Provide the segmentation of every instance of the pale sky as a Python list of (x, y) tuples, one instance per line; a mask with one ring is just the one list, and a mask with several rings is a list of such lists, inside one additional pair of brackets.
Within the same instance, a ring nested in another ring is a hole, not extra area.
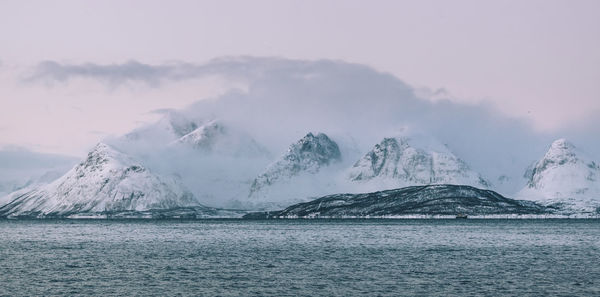
[(123, 133), (153, 118), (151, 111), (162, 108), (181, 108), (201, 98), (222, 93), (232, 85), (217, 78), (178, 81), (153, 86), (137, 83), (117, 87), (83, 78), (61, 82), (26, 82), (41, 61), (51, 61), (71, 65), (90, 63), (101, 65), (120, 64), (133, 60), (152, 65), (179, 62), (200, 64), (220, 56), (275, 56), (296, 59), (332, 59), (367, 65), (392, 74), (416, 88), (444, 89), (454, 101), (472, 104), (484, 101), (495, 106), (505, 115), (530, 119), (537, 130), (550, 131), (580, 124), (600, 113), (600, 1), (348, 1), (281, 1), (22, 1), (0, 1), (0, 145), (16, 145), (42, 151), (77, 154), (107, 135)]

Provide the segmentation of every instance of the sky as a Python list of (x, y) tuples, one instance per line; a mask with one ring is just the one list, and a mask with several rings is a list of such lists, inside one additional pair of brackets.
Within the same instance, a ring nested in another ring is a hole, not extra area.
[[(422, 97), (434, 101), (442, 97), (458, 104), (490, 106), (503, 115), (531, 123), (532, 128), (543, 133), (556, 133), (566, 129), (586, 134), (600, 110), (600, 1), (250, 1), (0, 1), (0, 146), (19, 146), (42, 152), (81, 155), (96, 142), (110, 135), (124, 133), (158, 118), (156, 110), (185, 107), (201, 99), (223, 95), (230, 90), (244, 88), (243, 82), (225, 79), (219, 75), (192, 75), (184, 79), (176, 79), (177, 73), (165, 78), (161, 73), (171, 65), (187, 65), (193, 68), (223, 56), (281, 57), (304, 60), (331, 59), (366, 65), (396, 77), (417, 90)], [(101, 75), (89, 75), (89, 69), (122, 70), (123, 64), (136, 73), (121, 74), (124, 80)], [(79, 70), (79, 75), (57, 77), (55, 69)]]

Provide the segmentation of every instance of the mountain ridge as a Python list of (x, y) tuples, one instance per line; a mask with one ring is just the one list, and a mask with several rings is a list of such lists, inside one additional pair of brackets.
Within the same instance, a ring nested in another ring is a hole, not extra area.
[(0, 216), (34, 216), (38, 217), (55, 216), (65, 216), (77, 213), (81, 213), (134, 210), (141, 211), (156, 208), (168, 208), (190, 206), (201, 206), (190, 192), (175, 179), (167, 179), (153, 174), (138, 162), (130, 157), (103, 143), (98, 143), (85, 159), (60, 178), (49, 184), (35, 188), (20, 191), (12, 194), (12, 198), (5, 204), (0, 207)]
[(491, 190), (486, 190), (464, 185), (423, 185), (375, 192), (358, 194), (340, 194), (328, 195), (309, 202), (296, 204), (279, 211), (252, 213), (245, 215), (244, 218), (256, 219), (275, 218), (335, 218), (352, 217), (356, 218), (431, 215), (454, 216), (458, 214), (473, 215), (536, 215), (553, 214), (553, 209), (545, 207), (534, 202), (509, 199)]
[(585, 212), (600, 212), (600, 166), (594, 161), (587, 154), (562, 137), (552, 143), (542, 158), (534, 164), (527, 174), (528, 184), (516, 195), (520, 198), (536, 201), (549, 205), (562, 205), (566, 211)]
[(446, 147), (438, 144), (417, 146), (411, 144), (412, 140), (410, 137), (387, 137), (377, 144), (359, 160), (355, 163), (349, 172), (349, 179), (354, 182), (368, 183), (373, 181), (387, 184), (394, 188), (413, 185), (442, 184), (467, 184), (480, 187), (490, 187), (491, 183), (486, 180), (479, 174), (471, 170), (467, 164), (455, 155)]

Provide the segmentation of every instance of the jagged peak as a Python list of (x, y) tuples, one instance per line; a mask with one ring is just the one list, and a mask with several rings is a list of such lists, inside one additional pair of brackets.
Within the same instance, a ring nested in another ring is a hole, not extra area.
[(565, 138), (561, 138), (556, 140), (551, 144), (551, 145), (549, 150), (554, 151), (567, 151), (574, 150), (576, 147), (570, 142), (566, 139)]
[(551, 165), (560, 165), (576, 163), (580, 160), (578, 155), (583, 155), (572, 143), (563, 138), (561, 138), (556, 140), (552, 143), (542, 159), (537, 163), (535, 171), (539, 173), (547, 168)]
[(113, 150), (110, 145), (107, 144), (102, 142), (99, 142), (94, 146), (90, 152), (91, 153), (102, 153)]
[(550, 146), (544, 157), (535, 163), (532, 169), (528, 169), (525, 176), (529, 178), (528, 187), (532, 188), (537, 187), (539, 182), (544, 176), (546, 171), (562, 170), (561, 168), (565, 168), (564, 170), (574, 170), (566, 168), (580, 167), (581, 167), (583, 171), (590, 170), (600, 170), (600, 166), (593, 161), (591, 157), (564, 138), (561, 138), (554, 141)]
[(144, 170), (144, 167), (138, 162), (129, 156), (119, 151), (111, 145), (101, 142), (92, 147), (85, 160), (82, 161), (76, 168), (76, 170), (90, 170), (92, 171), (99, 170), (109, 162), (111, 167), (119, 166), (117, 167), (129, 166), (137, 171)]
[(285, 154), (277, 161), (268, 166), (265, 171), (256, 178), (253, 182), (250, 191), (249, 196), (253, 195), (264, 187), (272, 184), (278, 180), (283, 179), (288, 179), (301, 174), (303, 172), (314, 174), (318, 173), (323, 167), (328, 166), (334, 163), (341, 161), (341, 153), (336, 142), (330, 139), (326, 134), (321, 133), (314, 134), (311, 131), (302, 138), (290, 146)]
[(332, 140), (325, 134), (320, 132), (316, 133), (316, 135), (312, 132), (308, 132), (304, 137), (299, 140), (299, 142), (304, 142), (323, 141), (332, 142)]
[(387, 147), (392, 146), (396, 147), (394, 146), (400, 147), (401, 144), (406, 145), (408, 145), (408, 142), (406, 138), (398, 138), (386, 137), (378, 144), (376, 145), (383, 146)]
[(330, 159), (337, 160), (341, 159), (341, 154), (337, 143), (329, 138), (326, 134), (320, 132), (315, 135), (311, 131), (297, 142), (291, 145), (288, 150), (285, 158), (288, 159), (297, 154), (301, 154), (305, 157), (312, 156), (316, 158), (319, 163), (329, 163)]
[(365, 181), (373, 179), (381, 179), (398, 180), (408, 184), (457, 183), (462, 183), (480, 186), (489, 187), (490, 183), (473, 170), (462, 160), (452, 153), (448, 147), (426, 135), (406, 136), (402, 135), (395, 137), (386, 137), (370, 151), (357, 161), (349, 172), (349, 179), (353, 181)]
[(560, 138), (553, 141), (552, 146), (561, 145), (567, 145), (571, 143), (565, 138)]
[(113, 158), (117, 156), (122, 154), (119, 152), (111, 146), (105, 143), (101, 142), (100, 142), (93, 147), (88, 154), (87, 159), (83, 162), (88, 162), (93, 160), (104, 159)]
[(532, 168), (527, 170), (526, 175), (529, 179), (527, 185), (516, 195), (524, 199), (541, 201), (546, 204), (556, 204), (568, 211), (596, 211), (598, 204), (597, 198), (600, 193), (600, 166), (587, 154), (565, 139), (561, 138), (553, 142), (544, 156)]

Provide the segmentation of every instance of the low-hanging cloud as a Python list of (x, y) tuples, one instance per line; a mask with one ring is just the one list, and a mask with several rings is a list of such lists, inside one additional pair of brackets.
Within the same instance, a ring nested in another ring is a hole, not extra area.
[[(33, 69), (33, 73), (24, 78), (23, 82), (37, 82), (46, 81), (67, 82), (72, 79), (79, 78), (84, 78), (96, 80), (106, 83), (112, 86), (118, 86), (131, 82), (142, 82), (150, 86), (157, 87), (166, 82), (180, 81), (213, 75), (220, 75), (235, 79), (244, 79), (260, 77), (264, 71), (294, 67), (296, 65), (288, 60), (276, 58), (235, 57), (237, 58), (222, 58), (214, 59), (205, 64), (198, 64), (178, 62), (155, 65), (142, 63), (134, 60), (119, 64), (102, 65), (93, 63), (73, 64), (60, 63), (55, 61), (44, 61), (40, 63)], [(258, 63), (261, 67), (255, 67)]]
[(23, 187), (28, 186), (37, 182), (48, 182), (59, 177), (72, 167), (78, 161), (77, 158), (66, 156), (51, 154), (36, 153), (20, 147), (4, 146), (0, 148), (0, 200), (3, 195)]
[(158, 86), (164, 80), (171, 80), (180, 79), (183, 77), (191, 77), (191, 73), (183, 74), (181, 72), (185, 65), (153, 65), (145, 64), (135, 61), (130, 61), (122, 64), (100, 65), (92, 63), (88, 63), (76, 65), (63, 64), (53, 61), (46, 61), (39, 64), (36, 68), (33, 75), (26, 78), (25, 81), (32, 82), (47, 80), (53, 81), (66, 82), (74, 78), (87, 78), (99, 80), (114, 85), (120, 85), (127, 82), (136, 81), (140, 81), (152, 86)]
[[(574, 137), (582, 147), (598, 143), (588, 139), (590, 134), (581, 134), (574, 130), (564, 130), (559, 134), (541, 133), (534, 130), (531, 122), (506, 116), (489, 103), (462, 104), (444, 99), (424, 100), (421, 92), (390, 74), (377, 71), (367, 66), (329, 60), (306, 61), (271, 58), (240, 57), (216, 59), (204, 64), (179, 63), (159, 65), (150, 65), (132, 61), (123, 64), (109, 65), (86, 64), (70, 65), (48, 62), (41, 63), (30, 81), (46, 80), (65, 81), (79, 77), (94, 79), (116, 85), (137, 81), (158, 87), (165, 83), (213, 75), (247, 82), (248, 88), (243, 91), (232, 91), (208, 100), (202, 100), (179, 112), (186, 117), (197, 119), (217, 119), (246, 131), (275, 154), (283, 152), (287, 146), (309, 132), (325, 132), (337, 140), (355, 144), (361, 155), (384, 137), (394, 136), (404, 128), (433, 136), (448, 146), (475, 169), (494, 181), (499, 175), (507, 175), (515, 180), (521, 178), (528, 165), (541, 157), (552, 140), (559, 137)], [(502, 191), (509, 193), (521, 187), (520, 181), (515, 181)], [(447, 94), (443, 89), (433, 94), (442, 98)], [(170, 113), (164, 110), (158, 113)]]

